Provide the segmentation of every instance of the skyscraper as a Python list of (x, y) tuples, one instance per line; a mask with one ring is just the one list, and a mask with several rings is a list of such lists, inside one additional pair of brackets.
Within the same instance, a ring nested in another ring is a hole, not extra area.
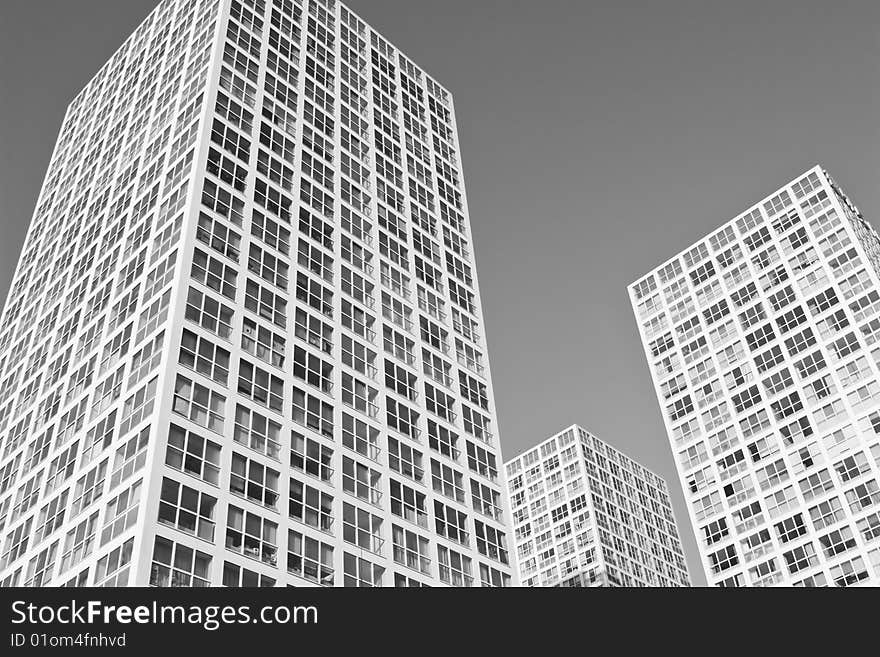
[(844, 586), (880, 583), (880, 404), (880, 238), (829, 175), (817, 165), (630, 286), (630, 295), (709, 582), (721, 586)]
[(164, 0), (69, 105), (4, 309), (0, 342), (0, 577), (3, 585), (335, 585), (340, 586), (509, 585), (508, 513), (499, 470), (500, 451), (451, 94), (345, 7), (332, 0)]
[(577, 425), (573, 425), (506, 463), (507, 480), (514, 522), (516, 558), (520, 581), (525, 586), (597, 587), (602, 586), (689, 586), (689, 576), (665, 480)]

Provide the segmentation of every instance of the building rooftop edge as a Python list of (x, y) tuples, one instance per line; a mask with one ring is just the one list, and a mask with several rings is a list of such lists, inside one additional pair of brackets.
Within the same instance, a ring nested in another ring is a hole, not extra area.
[(635, 285), (647, 276), (659, 270), (674, 260), (678, 258), (701, 242), (724, 228), (733, 224), (740, 218), (757, 208), (770, 199), (781, 190), (799, 179), (812, 172), (818, 170), (824, 175), (828, 175), (825, 169), (818, 162), (805, 170), (800, 174), (791, 179), (785, 184), (775, 189), (774, 191), (752, 204), (732, 218), (720, 224), (715, 228), (691, 243), (679, 251), (674, 255), (662, 261), (653, 267), (646, 270), (626, 286), (628, 293), (634, 285)]
[[(91, 84), (138, 30), (153, 17), (163, 4), (165, 0), (158, 0), (157, 4), (150, 10), (143, 19), (139, 21), (123, 40), (110, 54), (107, 58), (98, 68), (78, 89), (68, 102), (65, 108), (65, 114), (73, 104), (88, 88)], [(360, 14), (352, 9), (349, 5), (343, 2), (338, 2), (338, 4), (362, 21), (367, 27), (389, 43), (401, 54), (405, 56), (411, 63), (419, 69), (447, 94), (450, 103), (454, 106), (454, 95), (448, 87), (438, 81), (437, 77), (428, 72), (424, 67), (418, 64), (407, 54), (382, 32), (376, 28)], [(224, 0), (217, 0), (219, 4)]]
[(668, 490), (669, 483), (666, 481), (666, 477), (646, 465), (641, 461), (631, 456), (627, 453), (608, 441), (598, 436), (593, 432), (578, 423), (573, 423), (568, 425), (532, 446), (522, 450), (517, 454), (504, 461), (505, 468), (511, 463), (534, 449), (539, 448), (543, 445), (572, 429), (581, 429), (595, 439), (625, 456), (630, 460), (636, 463), (641, 467), (663, 481)]

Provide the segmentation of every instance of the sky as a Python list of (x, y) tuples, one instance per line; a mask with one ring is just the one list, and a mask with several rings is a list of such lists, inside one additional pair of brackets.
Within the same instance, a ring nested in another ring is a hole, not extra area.
[[(683, 1), (351, 0), (346, 4), (454, 94), (502, 448), (507, 459), (576, 422), (668, 479), (694, 584), (705, 582), (626, 289), (628, 284), (818, 162), (838, 180), (869, 220), (880, 213), (880, 65), (880, 2), (796, 0)], [(5, 298), (66, 105), (155, 5), (157, 0), (2, 0), (0, 12), (0, 298)]]

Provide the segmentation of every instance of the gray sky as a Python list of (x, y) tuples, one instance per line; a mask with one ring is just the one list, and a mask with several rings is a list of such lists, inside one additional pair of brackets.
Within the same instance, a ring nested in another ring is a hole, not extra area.
[[(817, 162), (823, 164), (843, 186), (869, 219), (880, 210), (880, 66), (880, 2), (798, 0), (654, 1), (349, 0), (348, 5), (454, 93), (504, 455), (511, 457), (575, 421), (668, 478), (695, 584), (704, 582), (663, 426), (629, 304), (626, 285)], [(158, 1), (154, 0), (2, 0), (0, 12), (0, 296), (5, 297), (66, 104)]]

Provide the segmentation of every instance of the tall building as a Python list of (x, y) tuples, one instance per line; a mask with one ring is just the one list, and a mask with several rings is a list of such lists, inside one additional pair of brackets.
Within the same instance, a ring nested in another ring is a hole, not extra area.
[(332, 0), (163, 0), (73, 101), (67, 111), (0, 322), (0, 578), (4, 585), (173, 585), (501, 586), (511, 582), (507, 542), (509, 515), (498, 470), (500, 453), (452, 99), (445, 89), (345, 7)]
[(709, 582), (720, 586), (844, 586), (880, 583), (880, 374), (880, 238), (828, 174), (817, 165), (630, 286), (631, 299)]
[(689, 576), (665, 480), (577, 425), (572, 426), (506, 463), (508, 491), (513, 515), (519, 580), (524, 586), (605, 587), (689, 586)]

